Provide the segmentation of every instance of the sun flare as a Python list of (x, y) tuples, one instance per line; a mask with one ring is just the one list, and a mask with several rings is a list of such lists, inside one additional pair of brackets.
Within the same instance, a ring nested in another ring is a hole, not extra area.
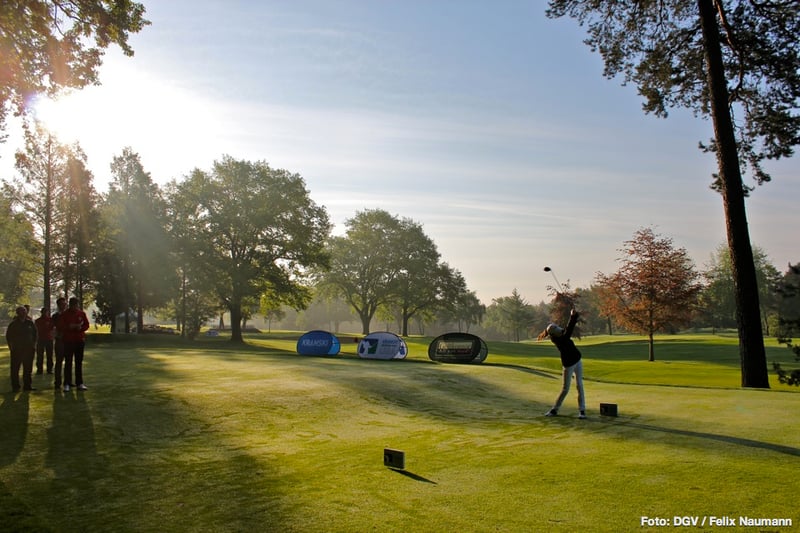
[[(210, 101), (169, 80), (159, 79), (149, 74), (138, 71), (127, 65), (113, 63), (105, 66), (101, 77), (103, 84), (64, 94), (55, 99), (40, 97), (32, 105), (35, 118), (63, 144), (79, 143), (90, 160), (109, 161), (128, 146), (141, 155), (144, 162), (170, 158), (188, 149), (209, 153), (218, 151), (211, 144), (220, 127), (219, 113)], [(158, 180), (171, 178), (176, 176), (157, 176)], [(186, 167), (181, 173), (192, 170)]]

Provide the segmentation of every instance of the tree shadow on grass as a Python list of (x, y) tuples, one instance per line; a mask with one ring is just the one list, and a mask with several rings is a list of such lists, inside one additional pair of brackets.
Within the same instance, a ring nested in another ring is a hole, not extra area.
[[(531, 406), (538, 419), (543, 404), (530, 399), (514, 398), (501, 394), (486, 383), (469, 375), (460, 374), (455, 378), (448, 372), (438, 376), (430, 375), (428, 382), (433, 386), (424, 394), (419, 389), (420, 382), (389, 382), (372, 375), (372, 370), (381, 368), (387, 364), (425, 363), (443, 367), (478, 367), (503, 368), (527, 373), (550, 380), (558, 380), (560, 376), (522, 365), (485, 362), (479, 365), (444, 364), (423, 359), (383, 360), (360, 359), (357, 355), (319, 356), (302, 356), (293, 351), (269, 348), (269, 355), (287, 356), (300, 362), (304, 360), (317, 369), (315, 362), (326, 360), (340, 360), (361, 361), (369, 371), (367, 376), (355, 374), (347, 376), (337, 376), (337, 379), (357, 390), (381, 396), (386, 400), (400, 407), (446, 418), (457, 416), (478, 422), (485, 416), (492, 418), (506, 410), (494, 411), (489, 409), (467, 413), (461, 408), (467, 405), (458, 401), (458, 396), (469, 397), (473, 400), (497, 398), (506, 401), (517, 402), (512, 411), (523, 410), (526, 414), (532, 412), (527, 408)], [(681, 429), (622, 420), (617, 426), (629, 427), (651, 432), (657, 432), (698, 439), (702, 439), (769, 451), (794, 456), (800, 456), (800, 448), (740, 437)], [(265, 346), (242, 345), (247, 352), (264, 353)], [(422, 377), (422, 383), (426, 382), (428, 374), (414, 374), (418, 378)], [(453, 395), (441, 390), (442, 383)], [(567, 417), (558, 417), (564, 421), (573, 421)], [(236, 351), (235, 346), (228, 346), (231, 350)], [(609, 422), (616, 419), (609, 417)], [(406, 475), (410, 473), (398, 471)]]
[[(421, 413), (436, 418), (480, 423), (485, 420), (504, 418), (511, 422), (523, 420), (531, 421), (540, 418), (544, 404), (529, 398), (512, 395), (490, 383), (471, 375), (443, 371), (445, 367), (458, 367), (481, 366), (506, 369), (523, 372), (551, 381), (558, 380), (558, 376), (524, 366), (504, 363), (484, 363), (480, 365), (441, 365), (442, 369), (429, 372), (421, 368), (407, 375), (398, 375), (398, 379), (388, 379), (384, 373), (375, 373), (381, 366), (380, 361), (368, 361), (376, 365), (365, 365), (362, 372), (336, 374), (336, 381), (355, 390), (379, 398), (400, 408)], [(709, 440), (738, 446), (764, 450), (792, 456), (800, 456), (800, 448), (741, 437), (641, 423), (617, 418), (608, 417), (608, 426), (633, 428), (646, 432), (656, 432), (690, 438), (679, 439), (683, 446), (693, 446), (691, 439), (695, 439), (695, 445), (705, 448), (701, 443)], [(548, 424), (559, 423), (573, 427), (596, 428), (572, 417), (559, 417), (548, 420)], [(333, 378), (317, 365), (309, 365), (310, 374), (322, 379)], [(612, 423), (613, 419), (621, 422), (616, 424)], [(530, 386), (536, 386), (535, 379)], [(677, 426), (681, 421), (675, 420)]]
[[(4, 517), (5, 502), (25, 501), (41, 527), (29, 530), (46, 531), (49, 525), (58, 531), (59, 525), (78, 530), (140, 531), (145, 530), (289, 530), (294, 515), (285, 506), (282, 485), (286, 478), (275, 475), (274, 465), (253, 451), (241, 449), (234, 443), (216, 437), (214, 413), (199, 412), (172, 391), (182, 385), (168, 365), (160, 363), (182, 349), (197, 350), (195, 346), (169, 340), (162, 344), (148, 339), (140, 344), (132, 340), (88, 344), (84, 369), (90, 381), (91, 391), (66, 393), (54, 390), (55, 397), (33, 405), (39, 410), (52, 409), (51, 422), (28, 427), (28, 395), (4, 396), (0, 405), (0, 466), (17, 463), (26, 440), (47, 439), (41, 451), (25, 447), (25, 460), (41, 463), (44, 474), (34, 473), (0, 485), (0, 518)], [(205, 348), (219, 359), (228, 356), (209, 346)], [(256, 361), (252, 354), (242, 354)]]
[(746, 447), (761, 449), (778, 453), (800, 457), (800, 448), (777, 444), (739, 437), (735, 437), (726, 435), (664, 427), (651, 424), (646, 424), (634, 422), (623, 422), (619, 425), (640, 429), (646, 431), (658, 432), (687, 437), (709, 440)]
[(536, 375), (540, 377), (551, 379), (559, 379), (560, 376), (553, 374), (537, 370), (526, 366), (503, 363), (483, 363), (482, 366), (493, 367), (507, 368), (524, 372)]
[(29, 404), (29, 392), (20, 393), (6, 392), (0, 405), (0, 432), (3, 436), (3, 443), (0, 447), (0, 466), (14, 463), (24, 447), (28, 430)]

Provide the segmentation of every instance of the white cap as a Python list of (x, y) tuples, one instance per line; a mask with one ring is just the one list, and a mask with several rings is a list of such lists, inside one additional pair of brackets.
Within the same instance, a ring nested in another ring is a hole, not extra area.
[(550, 323), (546, 328), (547, 333), (552, 337), (559, 337), (563, 334), (564, 330), (561, 327), (554, 323)]

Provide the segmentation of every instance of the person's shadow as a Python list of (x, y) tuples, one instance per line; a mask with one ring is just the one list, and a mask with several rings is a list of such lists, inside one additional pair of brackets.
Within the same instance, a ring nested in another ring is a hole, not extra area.
[(45, 461), (46, 465), (53, 470), (54, 476), (52, 481), (55, 491), (70, 490), (77, 493), (77, 501), (91, 501), (95, 494), (95, 480), (103, 479), (107, 472), (106, 466), (97, 452), (94, 428), (91, 412), (83, 393), (63, 393), (58, 392), (54, 395), (52, 424), (47, 431), (48, 451)]
[(14, 463), (24, 447), (28, 431), (29, 393), (19, 393), (7, 392), (3, 396), (0, 406), (0, 432), (3, 436), (3, 443), (0, 447), (0, 466)]

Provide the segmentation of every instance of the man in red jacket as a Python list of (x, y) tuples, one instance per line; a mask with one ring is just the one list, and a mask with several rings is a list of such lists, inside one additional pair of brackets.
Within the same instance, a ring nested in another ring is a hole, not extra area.
[(40, 317), (34, 321), (37, 329), (36, 364), (37, 374), (43, 374), (45, 367), (45, 353), (46, 355), (46, 369), (48, 374), (52, 374), (54, 365), (53, 354), (54, 324), (51, 318), (50, 310), (46, 308), (42, 308)]
[(57, 328), (62, 338), (64, 349), (64, 365), (63, 388), (64, 392), (69, 392), (72, 385), (72, 364), (75, 363), (75, 384), (78, 390), (84, 391), (88, 389), (83, 382), (82, 366), (85, 344), (85, 333), (89, 328), (89, 322), (87, 316), (79, 307), (79, 300), (73, 296), (69, 301), (69, 308), (58, 316)]

